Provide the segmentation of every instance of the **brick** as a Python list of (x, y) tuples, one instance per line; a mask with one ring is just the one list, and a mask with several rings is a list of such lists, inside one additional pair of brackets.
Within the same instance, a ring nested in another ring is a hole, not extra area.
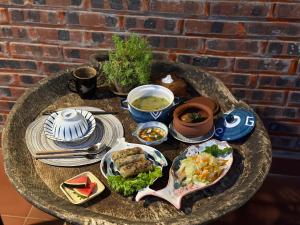
[(294, 23), (280, 22), (246, 22), (244, 23), (246, 35), (253, 36), (264, 36), (287, 37), (291, 37), (295, 38), (300, 36), (300, 24)]
[(81, 30), (66, 30), (62, 29), (46, 28), (37, 27), (35, 28), (34, 29), (35, 37), (36, 41), (43, 43), (52, 44), (71, 43), (75, 44), (82, 43), (83, 37), (83, 31)]
[(88, 60), (90, 55), (96, 53), (100, 51), (94, 48), (93, 49), (89, 48), (72, 48), (64, 47), (63, 49), (65, 60), (69, 61), (84, 62)]
[(148, 5), (147, 1), (135, 0), (91, 0), (91, 4), (90, 5), (92, 9), (101, 9), (117, 11), (121, 10), (132, 11), (147, 11), (148, 9)]
[(158, 61), (162, 60), (160, 61), (165, 61), (169, 60), (168, 55), (166, 52), (154, 51), (153, 52), (153, 59)]
[(71, 6), (80, 6), (82, 4), (82, 0), (71, 0)]
[(208, 69), (213, 70), (218, 70), (227, 71), (231, 69), (233, 60), (232, 58), (224, 58), (212, 56), (200, 56), (198, 57), (194, 57), (192, 63), (195, 66), (199, 66), (199, 67)]
[(0, 124), (5, 124), (5, 123), (7, 119), (7, 114), (1, 113), (0, 116)]
[(204, 44), (204, 43), (203, 39), (195, 37), (182, 37), (178, 36), (174, 37), (170, 36), (152, 36), (148, 35), (146, 36), (150, 44), (153, 48), (164, 49), (169, 49), (186, 50), (190, 50), (197, 51), (202, 49)]
[(118, 18), (114, 16), (106, 16), (105, 19), (105, 23), (107, 27), (116, 27), (118, 23)]
[(261, 88), (267, 88), (286, 89), (300, 89), (300, 77), (292, 75), (291, 76), (287, 75), (259, 75), (258, 82), (258, 87)]
[(120, 22), (119, 19), (119, 17), (111, 14), (98, 13), (92, 12), (78, 12), (79, 16), (79, 21), (81, 26), (96, 27), (105, 28), (107, 29), (111, 28), (118, 27)]
[(264, 3), (260, 3), (256, 2), (257, 3), (239, 2), (211, 2), (210, 5), (210, 16), (215, 16), (222, 17), (220, 16), (233, 17), (257, 17), (264, 18), (268, 16), (268, 12), (269, 12), (271, 8), (271, 4)]
[(230, 35), (239, 35), (244, 32), (243, 31), (243, 27), (242, 23), (236, 22), (216, 21), (196, 20), (186, 19), (184, 25), (184, 33), (187, 34), (191, 34), (195, 35), (202, 34), (211, 34)]
[(81, 7), (83, 1), (81, 0), (59, 0), (61, 1), (53, 0), (33, 0), (32, 4), (34, 5), (41, 6), (59, 7)]
[(44, 59), (61, 60), (62, 58), (62, 51), (60, 47), (59, 46), (51, 45), (36, 44), (18, 43), (10, 43), (11, 50), (11, 54), (15, 57), (33, 58), (36, 59)]
[(15, 101), (5, 100), (0, 100), (0, 110), (2, 113), (5, 112), (9, 112), (13, 107), (15, 103)]
[(283, 136), (274, 135), (270, 135), (270, 138), (272, 143), (272, 147), (275, 148), (291, 150), (299, 150), (300, 148), (300, 139), (299, 137)]
[(165, 20), (165, 24), (164, 27), (166, 31), (173, 31), (176, 27), (176, 22), (173, 20)]
[(10, 17), (13, 22), (23, 23), (27, 23), (32, 24), (30, 23), (49, 24), (56, 24), (56, 25), (65, 23), (64, 17), (64, 13), (63, 11), (53, 10), (43, 10), (23, 9), (9, 9), (9, 13)]
[(24, 20), (24, 14), (23, 10), (19, 10), (9, 9), (9, 11), (10, 19), (14, 22), (23, 22)]
[(223, 73), (225, 72), (210, 71), (210, 75), (211, 74), (217, 77), (223, 81), (225, 85), (226, 85), (229, 87), (246, 87), (251, 88), (251, 87), (255, 88), (256, 87), (257, 79), (257, 75), (249, 74), (245, 74), (227, 73), (229, 72)]
[(69, 12), (67, 15), (67, 23), (70, 24), (75, 25), (79, 25), (80, 23), (79, 18), (79, 14), (76, 12)]
[(24, 88), (8, 87), (0, 87), (0, 100), (16, 100), (24, 93), (26, 89)]
[(295, 122), (291, 122), (273, 121), (267, 121), (269, 120), (265, 121), (265, 125), (268, 130), (270, 134), (279, 134), (296, 135), (300, 135), (300, 123)]
[(140, 10), (145, 11), (146, 9), (146, 8), (142, 6), (146, 5), (142, 3), (144, 3), (144, 1), (138, 0), (128, 0), (126, 1), (125, 2), (125, 9), (129, 10), (140, 11)]
[(280, 120), (287, 119), (298, 119), (300, 116), (300, 112), (299, 108), (295, 107), (283, 107), (273, 106), (259, 105), (251, 104), (251, 105), (263, 120), (268, 119), (282, 119)]
[(39, 75), (38, 76), (34, 74), (35, 75), (29, 74), (18, 74), (19, 82), (20, 86), (25, 87), (31, 87), (33, 86), (38, 82), (46, 77), (47, 76), (43, 76)]
[(253, 103), (256, 104), (270, 104), (283, 105), (285, 98), (286, 95), (284, 91), (266, 90), (261, 89), (260, 91), (259, 89), (253, 90), (254, 89), (231, 88), (232, 93), (239, 99), (251, 104)]
[(5, 86), (22, 87), (31, 87), (36, 83), (42, 79), (46, 77), (44, 76), (28, 73), (17, 73), (13, 72), (11, 73), (7, 72), (3, 72), (1, 73), (0, 74), (0, 82), (1, 86)]
[(237, 58), (235, 62), (234, 70), (238, 72), (246, 71), (249, 72), (249, 71), (254, 72), (278, 73), (289, 73), (291, 66), (292, 68), (293, 60), (289, 59), (278, 59), (266, 58), (262, 59), (254, 58)]
[(288, 101), (288, 105), (291, 106), (298, 106), (299, 108), (300, 104), (300, 91), (290, 91), (289, 94)]
[(9, 55), (6, 42), (0, 42), (0, 57), (5, 57)]
[(104, 0), (91, 0), (91, 7), (94, 8), (104, 8)]
[(123, 8), (123, 4), (122, 0), (111, 0), (109, 1), (111, 9), (120, 10), (124, 9)]
[(38, 67), (38, 65), (36, 61), (27, 60), (7, 59), (0, 59), (0, 70), (19, 70), (32, 71), (36, 71)]
[(137, 20), (134, 18), (126, 18), (125, 25), (125, 29), (135, 28), (137, 25)]
[(58, 34), (57, 32), (58, 36), (58, 40), (65, 41), (69, 41), (70, 39), (70, 35), (68, 30), (58, 30)]
[(233, 58), (227, 57), (208, 56), (204, 55), (188, 55), (181, 54), (177, 55), (177, 61), (182, 63), (191, 64), (195, 66), (198, 66), (205, 69), (212, 70), (218, 70), (227, 71), (231, 70), (233, 61)]
[(94, 31), (92, 32), (86, 32), (85, 35), (85, 45), (88, 46), (95, 46), (103, 48), (109, 48), (113, 45), (112, 38), (113, 33), (111, 33)]
[(300, 42), (292, 42), (274, 41), (270, 41), (267, 46), (267, 55), (274, 56), (300, 56)]
[(281, 4), (283, 3), (279, 3), (275, 5), (274, 16), (275, 18), (284, 19), (300, 19), (300, 5), (298, 4), (291, 4), (287, 3)]
[(149, 31), (161, 34), (165, 33), (168, 34), (179, 34), (180, 32), (180, 24), (183, 22), (179, 19), (167, 19), (160, 17), (152, 17), (136, 16), (134, 17), (130, 16), (126, 16), (125, 19), (125, 29), (128, 31), (150, 32)]
[(40, 5), (45, 5), (46, 4), (46, 0), (33, 0), (33, 4)]
[(169, 13), (173, 15), (176, 14), (185, 14), (189, 16), (195, 15), (196, 16), (204, 16), (205, 14), (204, 10), (205, 6), (204, 2), (190, 1), (181, 1), (173, 0), (169, 1), (157, 0), (151, 0), (150, 3), (149, 11), (151, 12), (158, 13), (156, 12), (163, 13)]
[(263, 42), (250, 40), (230, 39), (231, 40), (225, 39), (207, 39), (206, 42), (205, 47), (206, 45), (206, 50), (208, 53), (212, 52), (216, 53), (220, 53), (228, 55), (235, 54), (259, 55), (262, 53), (263, 47)]
[(16, 86), (17, 82), (17, 80), (14, 74), (6, 73), (0, 73), (0, 82), (1, 86), (8, 86), (13, 85), (11, 86)]
[(0, 32), (2, 38), (11, 37), (12, 35), (12, 30), (10, 26), (8, 27), (1, 27)]
[(0, 37), (7, 39), (11, 39), (14, 41), (29, 41), (33, 39), (34, 37), (31, 35), (35, 32), (31, 32), (33, 31), (33, 28), (29, 27), (19, 26), (2, 26), (4, 27), (0, 27)]
[(66, 63), (48, 62), (43, 62), (42, 66), (42, 70), (44, 74), (48, 75), (49, 74), (54, 74), (60, 72), (64, 70), (69, 69), (75, 66), (81, 65), (81, 63), (72, 63), (70, 62)]
[(13, 4), (20, 5), (24, 5), (24, 0), (12, 0), (11, 3)]
[(6, 8), (0, 8), (0, 24), (3, 24), (8, 22), (8, 13)]

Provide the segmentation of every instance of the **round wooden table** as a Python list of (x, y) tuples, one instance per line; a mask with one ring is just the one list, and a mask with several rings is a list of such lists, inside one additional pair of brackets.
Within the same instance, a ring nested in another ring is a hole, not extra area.
[[(126, 198), (110, 190), (105, 179), (100, 175), (99, 163), (91, 165), (72, 168), (67, 168), (50, 166), (32, 158), (25, 142), (25, 133), (27, 126), (39, 116), (42, 111), (49, 109), (57, 109), (62, 107), (79, 106), (93, 106), (109, 111), (119, 111), (118, 117), (124, 126), (126, 142), (138, 142), (131, 134), (136, 125), (131, 118), (129, 112), (120, 108), (120, 98), (99, 89), (94, 99), (88, 100), (83, 100), (76, 94), (70, 93), (66, 87), (67, 82), (70, 78), (70, 69), (58, 75), (44, 80), (35, 87), (30, 89), (16, 103), (9, 116), (3, 134), (3, 149), (5, 168), (8, 177), (19, 192), (32, 204), (44, 211), (70, 223), (79, 224), (170, 224), (201, 224), (215, 220), (225, 214), (236, 209), (245, 203), (259, 188), (267, 175), (271, 162), (271, 144), (265, 128), (258, 116), (255, 130), (244, 142), (232, 144), (234, 151), (234, 163), (227, 175), (219, 182), (211, 187), (187, 196), (183, 200), (182, 210), (177, 210), (170, 204), (154, 197), (146, 197), (143, 201), (135, 202), (132, 197)], [(163, 62), (153, 63), (152, 70), (153, 76), (161, 73), (174, 72), (179, 76), (185, 79), (192, 88), (201, 95), (212, 97), (219, 103), (222, 113), (234, 107), (243, 107), (252, 110), (248, 105), (235, 99), (221, 81), (196, 67), (179, 64)], [(59, 188), (59, 184), (65, 180), (84, 171), (91, 171), (106, 185), (106, 189), (101, 195), (82, 205), (74, 205), (69, 202)], [(165, 156), (169, 162), (188, 146), (171, 138), (167, 142), (157, 147)], [(166, 169), (164, 178), (157, 181), (155, 185), (156, 190), (165, 186), (169, 173)]]

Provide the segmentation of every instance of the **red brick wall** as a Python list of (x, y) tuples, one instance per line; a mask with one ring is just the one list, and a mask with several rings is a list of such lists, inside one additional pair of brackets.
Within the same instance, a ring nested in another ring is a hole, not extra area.
[(230, 88), (237, 98), (244, 100), (253, 106), (264, 121), (272, 140), (274, 152), (298, 151), (300, 147), (300, 65), (299, 61), (300, 51), (300, 2), (279, 0), (261, 1), (189, 1), (167, 0), (13, 0), (0, 0), (0, 124), (4, 124), (7, 115), (15, 102), (25, 90), (41, 79), (67, 67), (85, 62), (90, 54), (96, 51), (111, 48), (111, 35), (117, 32), (125, 35), (129, 32), (136, 32), (144, 34), (149, 40), (155, 52), (155, 57), (187, 63), (205, 68), (224, 81)]

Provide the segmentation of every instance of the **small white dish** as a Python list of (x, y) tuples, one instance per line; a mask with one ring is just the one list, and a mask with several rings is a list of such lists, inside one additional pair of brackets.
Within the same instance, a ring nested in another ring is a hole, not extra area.
[(192, 144), (200, 143), (208, 140), (214, 136), (215, 132), (215, 128), (213, 125), (213, 128), (206, 134), (202, 136), (192, 138), (188, 138), (184, 136), (177, 131), (176, 130), (173, 125), (173, 122), (171, 122), (169, 126), (170, 134), (176, 139), (185, 143)]
[[(153, 145), (158, 145), (162, 143), (167, 140), (168, 133), (168, 129), (166, 125), (160, 122), (152, 121), (150, 122), (142, 123), (138, 124), (136, 130), (131, 134), (134, 136), (142, 143), (146, 145), (155, 146)], [(147, 128), (158, 128), (164, 131), (164, 136), (160, 139), (156, 141), (147, 141), (141, 138), (140, 136), (140, 132)]]
[(97, 185), (90, 196), (86, 198), (82, 198), (77, 195), (72, 189), (72, 188), (65, 186), (64, 183), (61, 183), (60, 188), (72, 204), (81, 204), (95, 197), (104, 191), (105, 187), (101, 181), (93, 174), (91, 172), (87, 171), (88, 172), (84, 172), (78, 175), (73, 177), (74, 178), (85, 175), (89, 177), (90, 181), (96, 183)]
[(88, 138), (94, 131), (96, 126), (96, 122), (94, 116), (90, 112), (78, 109), (67, 109), (53, 113), (44, 121), (44, 132), (47, 138), (57, 141), (64, 142), (74, 142), (82, 140)]

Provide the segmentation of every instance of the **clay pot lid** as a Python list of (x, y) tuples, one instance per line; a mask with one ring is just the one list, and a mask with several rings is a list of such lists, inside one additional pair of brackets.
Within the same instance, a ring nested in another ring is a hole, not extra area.
[(198, 96), (200, 97), (196, 97), (191, 99), (186, 102), (186, 103), (195, 102), (205, 105), (211, 109), (213, 113), (213, 115), (216, 115), (218, 113), (219, 109), (220, 108), (218, 103), (214, 100), (211, 98), (203, 96)]
[[(188, 102), (181, 105), (174, 110), (173, 116), (174, 120), (178, 120), (183, 125), (191, 127), (194, 126), (199, 126), (199, 125), (204, 123), (210, 118), (213, 116), (212, 113), (211, 109), (205, 105), (197, 102)], [(196, 108), (200, 110), (205, 111), (207, 114), (207, 118), (204, 120), (200, 122), (196, 123), (189, 123), (181, 121), (180, 118), (179, 119), (181, 113), (191, 108)]]
[(254, 129), (256, 121), (256, 118), (253, 112), (243, 108), (237, 108), (230, 111), (224, 113), (217, 121), (215, 125), (216, 130), (215, 131), (215, 136), (220, 140), (232, 141), (240, 139), (248, 135)]

